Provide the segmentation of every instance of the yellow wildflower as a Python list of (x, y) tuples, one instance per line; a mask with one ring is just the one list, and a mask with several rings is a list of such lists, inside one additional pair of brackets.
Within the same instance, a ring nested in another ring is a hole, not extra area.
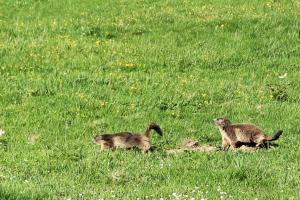
[(125, 66), (128, 67), (134, 67), (134, 64), (132, 63), (126, 63)]
[(109, 103), (106, 101), (101, 101), (100, 104), (103, 108), (104, 107)]
[(184, 84), (188, 83), (187, 82), (187, 81), (188, 80), (184, 79), (180, 81)]

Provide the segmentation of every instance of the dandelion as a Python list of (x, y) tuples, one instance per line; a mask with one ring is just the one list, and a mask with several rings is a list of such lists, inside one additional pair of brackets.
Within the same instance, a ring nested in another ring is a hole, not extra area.
[(106, 101), (101, 101), (100, 104), (103, 108), (104, 107), (109, 103)]
[(134, 64), (132, 63), (126, 63), (125, 66), (128, 67), (134, 67)]
[(101, 42), (102, 41), (98, 40), (96, 42), (96, 46), (100, 46)]

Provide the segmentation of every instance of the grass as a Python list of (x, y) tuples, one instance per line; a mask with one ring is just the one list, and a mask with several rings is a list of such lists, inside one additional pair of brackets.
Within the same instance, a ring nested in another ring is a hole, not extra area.
[[(300, 71), (300, 2), (279, 0), (269, 1), (159, 1), (119, 1), (105, 0), (101, 1), (57, 0), (0, 0), (0, 128), (7, 132), (0, 139), (0, 199), (177, 199), (300, 199), (300, 155), (299, 151)], [(285, 130), (283, 136), (277, 143), (279, 148), (253, 153), (221, 152), (212, 154), (190, 153), (179, 155), (167, 155), (163, 150), (179, 145), (184, 138), (194, 138), (205, 144), (221, 145), (221, 136), (211, 122), (212, 118), (226, 116), (235, 122), (249, 122), (257, 124), (270, 135), (281, 129)], [(95, 134), (103, 132), (116, 132), (125, 130), (142, 132), (146, 124), (152, 121), (159, 123), (166, 134), (162, 139), (153, 134), (153, 142), (158, 147), (155, 152), (147, 154), (135, 151), (100, 152), (98, 147), (91, 145), (91, 139)], [(286, 78), (278, 78), (286, 73)]]

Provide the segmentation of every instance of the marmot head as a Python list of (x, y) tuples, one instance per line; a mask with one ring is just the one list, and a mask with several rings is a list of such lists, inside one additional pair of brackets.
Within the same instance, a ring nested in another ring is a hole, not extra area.
[(224, 128), (230, 125), (231, 123), (229, 119), (223, 118), (215, 118), (217, 119), (213, 119), (213, 123), (217, 126)]
[(92, 143), (97, 145), (101, 145), (101, 141), (102, 139), (101, 135), (99, 135), (95, 136), (92, 140)]

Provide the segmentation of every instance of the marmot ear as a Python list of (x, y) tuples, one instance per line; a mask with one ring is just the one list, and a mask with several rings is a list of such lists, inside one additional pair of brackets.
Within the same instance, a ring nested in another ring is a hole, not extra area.
[(227, 117), (225, 119), (224, 117), (224, 121), (227, 123), (230, 123), (230, 121)]

